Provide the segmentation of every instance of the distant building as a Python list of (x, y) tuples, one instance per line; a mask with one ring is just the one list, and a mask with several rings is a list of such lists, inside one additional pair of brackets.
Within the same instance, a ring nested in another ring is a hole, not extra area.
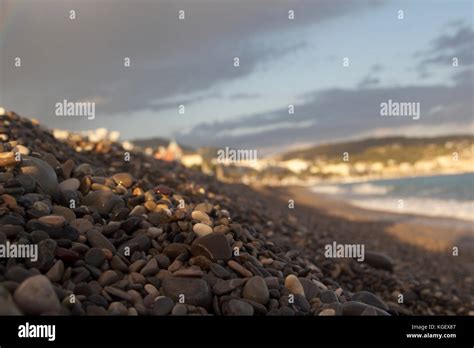
[(192, 153), (194, 154), (187, 154), (182, 156), (181, 158), (181, 162), (184, 166), (189, 167), (197, 166), (201, 166), (203, 162), (203, 158), (200, 154), (196, 153)]
[(161, 160), (170, 162), (174, 161), (178, 161), (182, 158), (183, 152), (180, 146), (173, 140), (168, 144), (166, 148), (162, 146), (159, 147), (157, 152), (156, 152), (154, 157)]

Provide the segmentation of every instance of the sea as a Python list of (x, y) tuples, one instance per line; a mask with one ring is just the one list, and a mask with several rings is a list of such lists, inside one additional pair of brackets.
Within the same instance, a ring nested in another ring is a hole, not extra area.
[(353, 183), (333, 184), (323, 184), (310, 188), (315, 192), (329, 195), (347, 201), (353, 205), (374, 210), (431, 216), (446, 217), (474, 221), (474, 173), (428, 176), (422, 176), (405, 178), (377, 180)]

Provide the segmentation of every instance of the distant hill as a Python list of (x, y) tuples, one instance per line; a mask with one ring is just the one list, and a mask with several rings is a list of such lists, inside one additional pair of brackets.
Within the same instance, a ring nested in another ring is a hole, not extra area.
[(327, 162), (340, 162), (344, 152), (349, 152), (351, 161), (378, 162), (384, 162), (390, 159), (394, 160), (399, 163), (404, 162), (413, 163), (421, 159), (450, 154), (457, 149), (472, 145), (474, 139), (474, 135), (453, 135), (448, 136), (416, 138), (400, 137), (371, 138), (360, 140), (330, 144), (325, 144), (316, 146), (306, 149), (292, 151), (279, 155), (278, 160), (284, 161), (297, 158), (309, 161), (314, 161), (321, 160)]

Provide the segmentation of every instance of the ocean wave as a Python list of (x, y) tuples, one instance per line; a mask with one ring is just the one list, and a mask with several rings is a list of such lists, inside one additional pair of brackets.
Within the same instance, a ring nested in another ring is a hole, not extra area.
[[(405, 197), (398, 198), (394, 197), (387, 197), (385, 198), (363, 199), (352, 199), (348, 202), (356, 206), (373, 210), (382, 211), (393, 212), (405, 214), (416, 214), (420, 215), (456, 218), (465, 220), (474, 221), (474, 201), (465, 202), (467, 201), (446, 200), (427, 198)], [(399, 199), (403, 199), (403, 207), (399, 208)]]
[(351, 189), (351, 193), (361, 195), (383, 195), (387, 194), (393, 190), (393, 186), (386, 186), (376, 185), (368, 183), (364, 183), (362, 184), (354, 185)]

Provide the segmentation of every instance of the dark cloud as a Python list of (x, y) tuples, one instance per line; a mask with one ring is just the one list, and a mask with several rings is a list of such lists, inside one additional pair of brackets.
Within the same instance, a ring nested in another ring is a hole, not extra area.
[[(75, 100), (95, 99), (103, 101), (97, 104), (96, 111), (100, 116), (131, 112), (142, 109), (155, 111), (171, 105), (169, 99), (206, 90), (218, 84), (246, 76), (266, 62), (303, 47), (304, 42), (270, 44), (262, 37), (267, 33), (278, 34), (301, 26), (313, 24), (354, 11), (359, 11), (380, 3), (371, 1), (297, 0), (293, 1), (277, 0), (271, 2), (263, 0), (201, 1), (182, 0), (166, 1), (69, 1), (49, 0), (41, 1), (7, 1), (12, 8), (8, 19), (7, 30), (1, 32), (2, 51), (1, 56), (2, 104), (23, 114), (38, 118), (51, 126), (74, 128), (75, 119), (57, 118), (53, 116), (54, 104), (62, 99)], [(22, 57), (22, 69), (15, 69), (12, 64), (14, 57)], [(233, 59), (237, 55), (242, 63), (238, 70), (233, 67)], [(123, 67), (123, 57), (131, 57), (131, 68)], [(186, 17), (184, 21), (179, 21), (176, 14), (184, 8)], [(287, 20), (288, 9), (295, 10), (295, 20)], [(68, 19), (70, 9), (76, 10), (76, 20)]]
[[(297, 111), (294, 115), (288, 115), (286, 108), (269, 113), (254, 114), (237, 120), (200, 125), (187, 134), (181, 134), (182, 141), (204, 145), (265, 148), (270, 147), (284, 147), (299, 143), (316, 143), (373, 132), (382, 128), (395, 131), (401, 127), (416, 126), (427, 128), (448, 123), (460, 125), (460, 129), (473, 122), (473, 82), (466, 79), (462, 83), (452, 86), (443, 85), (354, 89), (333, 89), (315, 93), (311, 96), (306, 95), (304, 104), (295, 106)], [(392, 117), (388, 118), (380, 116), (380, 103), (390, 100), (401, 102), (420, 102), (421, 120), (404, 117)], [(304, 127), (289, 127), (246, 134), (244, 130), (240, 135), (229, 136), (227, 130), (253, 129), (286, 122), (295, 124), (312, 120), (314, 124)]]
[(422, 52), (418, 52), (418, 56), (422, 58), (420, 65), (421, 68), (425, 68), (430, 65), (447, 65), (451, 64), (454, 57), (458, 59), (460, 65), (470, 65), (474, 64), (474, 49), (473, 45), (474, 41), (474, 31), (472, 25), (460, 24), (460, 23), (454, 26), (456, 32), (444, 34), (440, 36), (431, 42), (431, 46), (429, 50)]

